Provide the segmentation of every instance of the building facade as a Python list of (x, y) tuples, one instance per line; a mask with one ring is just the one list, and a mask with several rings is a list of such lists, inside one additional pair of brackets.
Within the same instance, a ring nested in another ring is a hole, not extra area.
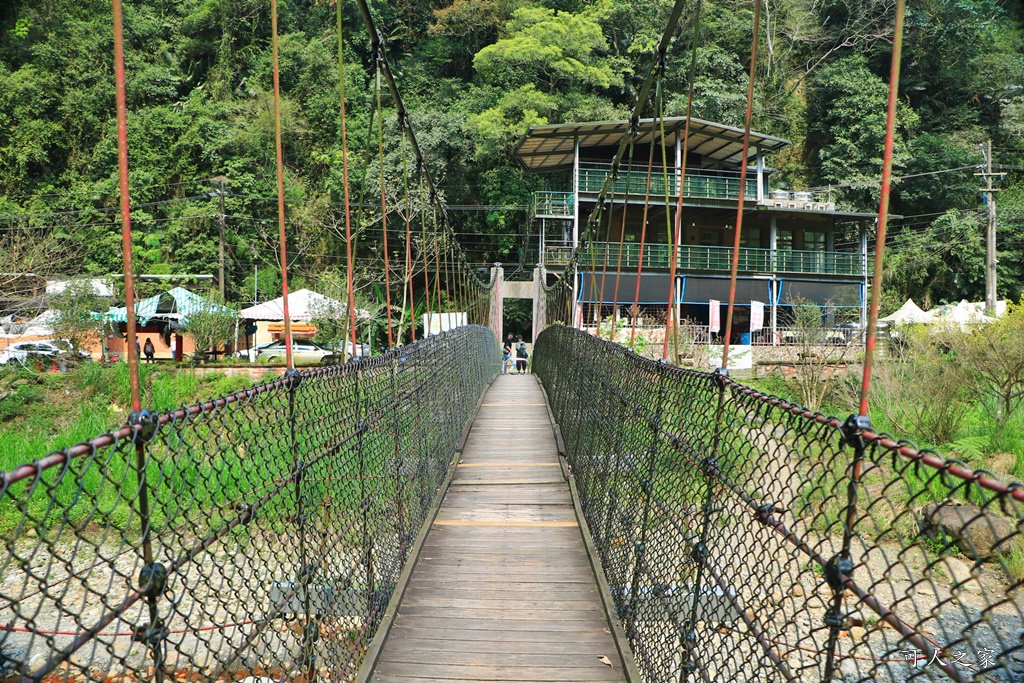
[[(547, 270), (559, 270), (569, 262), (606, 186), (604, 208), (575, 274), (574, 293), (577, 325), (612, 316), (628, 315), (639, 292), (640, 314), (663, 319), (668, 306), (675, 307), (677, 318), (699, 326), (712, 322), (711, 301), (721, 301), (721, 321), (725, 316), (739, 196), (743, 130), (692, 118), (685, 153), (686, 172), (682, 173), (685, 118), (642, 119), (634, 144), (612, 179), (612, 162), (630, 122), (620, 121), (549, 125), (530, 129), (516, 147), (517, 158), (528, 171), (546, 173), (550, 190), (534, 193), (531, 212), (532, 233), (539, 239), (541, 260)], [(751, 305), (764, 304), (764, 328), (754, 331), (755, 343), (780, 343), (794, 302), (813, 302), (822, 308), (824, 316), (842, 312), (842, 318), (864, 326), (871, 260), (867, 237), (875, 215), (838, 211), (826, 193), (794, 192), (772, 186), (769, 157), (790, 145), (789, 141), (752, 131), (750, 135), (734, 326), (738, 343), (749, 338)], [(669, 301), (672, 240), (677, 219), (680, 225), (673, 301)]]

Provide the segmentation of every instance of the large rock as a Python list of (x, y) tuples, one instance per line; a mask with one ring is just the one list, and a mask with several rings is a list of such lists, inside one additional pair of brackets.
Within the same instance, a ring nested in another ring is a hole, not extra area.
[[(998, 554), (1011, 552), (1010, 544), (1004, 541), (1015, 533), (1015, 526), (1010, 520), (972, 505), (950, 501), (940, 503), (931, 503), (921, 509), (919, 522), (923, 533), (933, 538), (940, 538), (944, 535), (949, 537), (960, 550), (968, 557), (982, 560), (989, 559)], [(994, 547), (1002, 541), (1002, 546)]]

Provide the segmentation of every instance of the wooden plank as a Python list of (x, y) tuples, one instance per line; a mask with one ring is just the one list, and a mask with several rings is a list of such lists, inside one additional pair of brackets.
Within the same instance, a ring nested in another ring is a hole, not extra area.
[(429, 637), (413, 637), (407, 632), (401, 631), (397, 633), (400, 639), (401, 652), (406, 653), (414, 651), (435, 651), (442, 650), (467, 653), (492, 653), (554, 655), (599, 656), (607, 654), (605, 650), (607, 644), (605, 638), (595, 636), (580, 642), (568, 642), (533, 639), (529, 640), (511, 640), (445, 639)]
[(557, 644), (564, 647), (576, 646), (589, 648), (596, 647), (606, 648), (609, 636), (603, 631), (585, 631), (573, 633), (571, 638), (561, 638), (562, 633), (536, 630), (514, 631), (502, 631), (475, 629), (456, 629), (450, 628), (441, 630), (396, 624), (393, 629), (397, 643), (409, 639), (428, 639), (440, 643), (439, 647), (450, 648), (459, 647), (458, 643), (465, 643), (467, 647), (474, 647), (478, 643), (487, 643), (508, 644), (515, 648), (532, 645), (549, 647)]
[(457, 611), (460, 614), (468, 614), (467, 610), (488, 610), (492, 612), (519, 614), (523, 612), (545, 612), (554, 611), (559, 613), (574, 614), (578, 612), (590, 612), (601, 611), (600, 607), (595, 605), (589, 596), (580, 600), (542, 599), (505, 599), (498, 597), (460, 597), (445, 593), (425, 594), (422, 590), (404, 600), (401, 607), (405, 610), (411, 607), (418, 607)]
[[(556, 668), (562, 671), (577, 669), (595, 670), (599, 666), (608, 669), (614, 669), (601, 663), (599, 657), (608, 653), (592, 654), (583, 654), (576, 651), (566, 651), (554, 653), (491, 651), (487, 652), (469, 652), (450, 649), (408, 648), (404, 642), (402, 648), (390, 651), (386, 662), (397, 664), (411, 664), (426, 663), (436, 665), (448, 665), (502, 668), (507, 667)], [(575, 673), (575, 677), (589, 674)], [(610, 680), (617, 680), (616, 676)]]
[(439, 519), (434, 522), (434, 526), (457, 526), (480, 527), (502, 527), (506, 528), (513, 527), (578, 527), (578, 523), (574, 521), (522, 521), (522, 522), (506, 520), (467, 520), (449, 519), (445, 520)]
[(381, 676), (394, 676), (412, 678), (434, 678), (443, 677), (458, 680), (485, 681), (512, 681), (551, 682), (574, 681), (583, 678), (591, 683), (602, 681), (620, 681), (622, 676), (611, 668), (598, 662), (586, 670), (585, 679), (580, 669), (567, 669), (560, 667), (532, 667), (518, 666), (502, 667), (485, 664), (478, 666), (421, 663), (417, 664), (393, 663), (382, 660), (374, 671)]

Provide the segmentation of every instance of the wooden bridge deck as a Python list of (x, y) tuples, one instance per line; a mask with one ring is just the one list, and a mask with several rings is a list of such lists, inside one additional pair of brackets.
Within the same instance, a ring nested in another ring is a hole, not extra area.
[(378, 683), (429, 681), (547, 681), (591, 683), (626, 680), (576, 518), (569, 489), (559, 464), (556, 443), (542, 392), (533, 376), (499, 376), (486, 394), (447, 493), (419, 555), (396, 616), (369, 678)]

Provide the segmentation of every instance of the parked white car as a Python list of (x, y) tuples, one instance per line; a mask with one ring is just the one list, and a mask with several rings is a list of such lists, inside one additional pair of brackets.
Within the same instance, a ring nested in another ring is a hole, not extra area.
[[(72, 353), (70, 345), (66, 340), (42, 340), (38, 341), (20, 342), (0, 350), (0, 365), (6, 365), (12, 362), (23, 364), (27, 363), (30, 357), (42, 357), (51, 358)], [(91, 359), (90, 354), (84, 351), (78, 351), (78, 355), (82, 360)]]
[[(324, 347), (310, 340), (304, 339), (294, 339), (292, 347), (294, 365), (330, 364), (335, 362), (335, 351)], [(284, 340), (278, 340), (261, 349), (257, 356), (257, 362), (274, 364), (283, 363), (286, 358), (286, 346)]]
[(245, 359), (252, 363), (255, 363), (258, 356), (261, 351), (275, 343), (272, 341), (263, 343), (248, 349), (242, 349), (235, 352), (234, 356), (241, 360)]

